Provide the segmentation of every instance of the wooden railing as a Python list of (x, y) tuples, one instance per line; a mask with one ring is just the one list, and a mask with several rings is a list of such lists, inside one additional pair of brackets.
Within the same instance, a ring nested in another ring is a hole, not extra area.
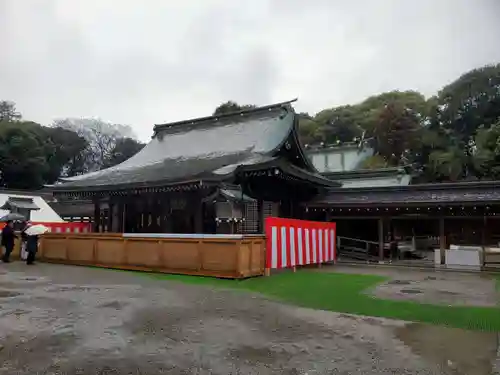
[(500, 269), (500, 252), (497, 247), (493, 249), (485, 248), (483, 252), (483, 267), (487, 269)]
[(242, 278), (264, 274), (265, 256), (265, 236), (226, 236), (218, 235), (206, 236), (194, 235), (164, 236), (160, 235), (130, 236), (106, 233), (100, 234), (94, 233), (88, 234), (50, 233), (41, 237), (38, 258), (43, 261), (68, 264), (87, 265), (110, 268), (126, 269), (230, 278)]
[(368, 261), (372, 260), (374, 261), (378, 259), (374, 254), (378, 254), (378, 250), (379, 244), (378, 242), (363, 240), (358, 239), (349, 237), (337, 236), (337, 246), (340, 259), (341, 258), (349, 258), (351, 259)]

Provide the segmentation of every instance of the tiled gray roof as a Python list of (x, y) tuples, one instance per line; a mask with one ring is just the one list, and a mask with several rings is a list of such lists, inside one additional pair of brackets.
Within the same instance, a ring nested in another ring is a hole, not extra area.
[(7, 200), (4, 204), (0, 209), (7, 210), (12, 210), (13, 208), (24, 209), (35, 210), (39, 210), (40, 208), (35, 202), (34, 204), (33, 198), (19, 197), (11, 197), (9, 196)]
[(460, 204), (489, 203), (500, 202), (500, 182), (492, 181), (485, 182), (461, 183), (451, 183), (412, 185), (403, 187), (370, 188), (338, 189), (333, 189), (313, 201), (307, 204), (311, 206), (353, 206), (376, 205), (384, 206), (411, 204), (427, 204), (431, 205), (450, 204)]
[(254, 164), (269, 161), (282, 145), (294, 128), (295, 113), (289, 103), (283, 103), (234, 114), (211, 117), (155, 126), (155, 135), (148, 145), (137, 154), (123, 163), (110, 168), (65, 180), (63, 184), (53, 186), (55, 190), (71, 190), (75, 189), (98, 190), (107, 188), (138, 187), (182, 182), (199, 179), (213, 179), (222, 180), (228, 177), (240, 164)]
[(250, 197), (242, 192), (241, 189), (235, 188), (230, 188), (232, 189), (225, 188), (227, 189), (221, 189), (220, 192), (224, 197), (230, 200), (235, 201), (239, 201), (248, 203), (256, 201), (254, 200), (256, 199)]

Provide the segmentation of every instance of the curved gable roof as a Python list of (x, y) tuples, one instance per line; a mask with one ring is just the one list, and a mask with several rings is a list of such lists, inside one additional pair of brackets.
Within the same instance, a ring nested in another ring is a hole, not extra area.
[(222, 168), (231, 165), (256, 164), (270, 160), (278, 151), (294, 130), (295, 122), (295, 112), (289, 102), (285, 102), (235, 113), (218, 116), (214, 116), (155, 126), (153, 139), (138, 153), (124, 162), (113, 167), (79, 176), (62, 180), (64, 184), (53, 186), (57, 190), (87, 188), (91, 190), (97, 190), (109, 187), (138, 187), (174, 183), (199, 179), (221, 179), (232, 174), (235, 168)]

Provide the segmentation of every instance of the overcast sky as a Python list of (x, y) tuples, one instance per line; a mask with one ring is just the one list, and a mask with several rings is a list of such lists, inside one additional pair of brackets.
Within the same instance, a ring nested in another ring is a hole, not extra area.
[(234, 100), (242, 104), (263, 105), (299, 97), (296, 110), (314, 113), (324, 108), (361, 101), (368, 95), (395, 89), (416, 89), (428, 96), (469, 69), (500, 61), (500, 0), (184, 0), (0, 0), (0, 100), (13, 100), (25, 118), (45, 124), (62, 117), (99, 117), (108, 121), (131, 125), (141, 140), (149, 139), (154, 124), (208, 115), (223, 101)]

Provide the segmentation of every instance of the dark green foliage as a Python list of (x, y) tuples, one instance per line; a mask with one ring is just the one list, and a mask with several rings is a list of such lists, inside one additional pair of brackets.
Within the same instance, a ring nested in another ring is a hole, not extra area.
[[(371, 144), (374, 148), (375, 156), (365, 162), (366, 168), (377, 168), (381, 166), (411, 165), (418, 174), (418, 181), (423, 182), (439, 182), (478, 179), (500, 179), (500, 138), (500, 64), (472, 70), (466, 73), (445, 87), (435, 96), (428, 99), (416, 91), (392, 91), (369, 97), (360, 103), (325, 109), (313, 116), (303, 113), (299, 114), (299, 134), (303, 144), (341, 144), (362, 139), (372, 139)], [(221, 106), (235, 105), (239, 108), (236, 103), (228, 102)]]
[[(127, 127), (110, 124), (104, 124), (112, 130), (94, 134), (95, 127), (88, 126), (89, 132), (79, 135), (77, 131), (69, 127), (54, 126), (46, 127), (33, 122), (21, 121), (13, 103), (4, 101), (0, 103), (0, 114), (4, 120), (0, 121), (0, 185), (5, 188), (16, 189), (37, 189), (57, 181), (61, 176), (72, 176), (84, 173), (89, 170), (89, 160), (95, 164), (95, 159), (100, 161), (99, 168), (111, 166), (126, 160), (140, 150), (144, 145), (130, 138), (122, 138), (120, 130), (130, 131)], [(109, 152), (103, 147), (96, 147), (104, 144), (103, 139), (109, 142), (104, 145), (109, 146)], [(91, 133), (95, 138), (85, 137), (86, 133)], [(60, 124), (66, 124), (63, 119)], [(95, 139), (99, 141), (91, 144)], [(93, 120), (92, 125), (97, 121)]]
[(500, 117), (499, 120), (489, 128), (485, 126), (481, 126), (479, 130), (477, 131), (475, 139), (475, 147), (472, 156), (476, 174), (481, 178), (500, 179)]
[(88, 143), (84, 138), (72, 131), (57, 127), (53, 128), (44, 127), (47, 137), (47, 141), (50, 145), (50, 149), (47, 154), (47, 161), (49, 165), (49, 171), (46, 177), (46, 183), (54, 183), (61, 175), (72, 176), (80, 174), (84, 172), (84, 168), (82, 154), (87, 147)]
[(256, 108), (256, 106), (254, 105), (240, 105), (235, 102), (231, 101), (227, 101), (216, 108), (213, 114), (214, 115), (218, 115), (236, 112), (242, 111), (244, 110)]
[(15, 103), (8, 101), (0, 101), (0, 122), (11, 122), (16, 121), (21, 119), (21, 117), (20, 113), (16, 111)]
[(392, 161), (392, 164), (399, 164), (406, 152), (411, 153), (417, 146), (416, 144), (422, 128), (418, 114), (412, 111), (412, 109), (401, 103), (395, 102), (389, 102), (380, 112), (374, 124), (373, 133), (375, 151), (386, 160)]
[(359, 123), (359, 112), (356, 106), (342, 106), (321, 111), (314, 117), (314, 121), (321, 127), (321, 135), (322, 141), (326, 143), (347, 142), (351, 142), (356, 138), (362, 136), (363, 129)]
[(131, 138), (122, 138), (118, 140), (108, 156), (107, 157), (104, 162), (104, 166), (105, 168), (113, 166), (121, 163), (128, 159), (134, 155), (142, 149), (145, 145)]
[(492, 66), (488, 66), (470, 71), (460, 77), (455, 81), (443, 88), (438, 96), (438, 103), (441, 109), (438, 118), (441, 126), (452, 131), (454, 135), (465, 143), (476, 133), (480, 126), (484, 126), (488, 128), (493, 124), (497, 122), (500, 117), (500, 64)]
[(0, 123), (0, 157), (1, 183), (3, 187), (24, 189), (41, 187), (45, 181), (44, 179), (49, 170), (49, 166), (47, 162), (47, 154), (51, 146), (44, 139), (43, 129), (38, 124), (26, 122), (10, 122), (4, 121)]

